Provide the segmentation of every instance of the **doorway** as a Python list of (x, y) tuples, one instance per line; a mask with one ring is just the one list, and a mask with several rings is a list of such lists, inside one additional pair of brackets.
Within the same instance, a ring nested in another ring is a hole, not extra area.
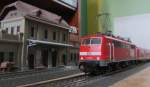
[(52, 54), (52, 67), (56, 67), (57, 61), (57, 51), (53, 51)]
[(34, 55), (33, 54), (29, 54), (28, 59), (29, 70), (30, 69), (34, 69)]
[(67, 65), (67, 57), (64, 53), (62, 56), (62, 61), (63, 65)]
[(4, 52), (0, 52), (0, 62), (1, 64), (4, 60)]
[(48, 67), (48, 50), (43, 50), (42, 53), (42, 64), (46, 67)]

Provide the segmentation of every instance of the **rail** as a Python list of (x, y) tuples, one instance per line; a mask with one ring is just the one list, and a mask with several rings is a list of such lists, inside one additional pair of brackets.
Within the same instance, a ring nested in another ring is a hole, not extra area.
[(63, 71), (68, 71), (72, 69), (66, 69), (63, 67), (56, 67), (54, 68), (48, 69), (36, 70), (24, 71), (10, 72), (0, 73), (0, 80), (7, 79), (11, 78), (24, 76), (29, 75), (43, 73), (44, 72), (55, 73)]
[[(85, 79), (86, 75), (84, 73), (74, 74), (74, 75), (66, 76), (66, 77), (61, 77), (62, 78), (52, 79), (52, 80), (46, 80), (46, 81), (36, 82), (37, 83), (27, 84), (27, 85), (21, 85), (21, 86), (17, 86), (17, 87), (40, 87), (44, 85), (44, 87), (55, 87), (56, 85), (60, 85), (60, 86), (65, 85), (61, 83), (65, 83), (66, 84), (65, 82), (69, 83), (69, 80), (72, 82), (76, 81), (78, 79), (78, 80), (81, 80), (81, 78)], [(58, 83), (60, 83), (58, 84)], [(61, 85), (60, 84), (61, 84)]]
[(131, 69), (140, 65), (143, 65), (141, 64), (138, 65), (134, 65), (124, 68), (109, 72), (109, 71), (105, 73), (95, 76), (91, 76), (87, 75), (89, 76), (82, 74), (84, 73), (78, 74), (77, 74), (69, 76), (56, 79), (49, 80), (45, 81), (37, 82), (31, 84), (21, 85), (16, 87), (76, 87), (84, 85), (87, 83), (91, 82), (89, 81), (101, 80), (107, 78), (107, 76), (108, 76), (119, 73), (120, 72), (121, 72)]

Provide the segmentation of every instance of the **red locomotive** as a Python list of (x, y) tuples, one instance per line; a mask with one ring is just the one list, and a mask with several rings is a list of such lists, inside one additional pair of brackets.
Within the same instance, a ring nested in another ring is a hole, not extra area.
[(81, 38), (80, 55), (80, 60), (79, 67), (82, 71), (87, 73), (96, 72), (100, 70), (102, 70), (119, 66), (121, 67), (136, 63), (142, 60), (149, 60), (150, 58), (150, 51), (145, 49), (139, 48), (129, 40), (124, 40), (124, 39), (119, 37), (115, 37), (112, 35), (105, 35), (100, 33), (98, 34), (87, 36), (85, 36)]

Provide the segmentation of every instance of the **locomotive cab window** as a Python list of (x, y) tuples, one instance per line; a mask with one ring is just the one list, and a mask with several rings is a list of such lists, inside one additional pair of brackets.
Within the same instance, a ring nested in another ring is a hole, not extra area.
[(80, 44), (84, 45), (88, 45), (92, 44), (92, 45), (96, 44), (100, 44), (101, 43), (101, 39), (99, 38), (88, 38), (90, 39), (86, 39), (82, 40), (82, 43)]
[(91, 44), (100, 44), (101, 43), (100, 38), (92, 38), (91, 40)]
[(118, 48), (122, 48), (122, 43), (118, 41), (113, 41), (115, 47)]
[(90, 44), (90, 39), (85, 39), (82, 41), (82, 45), (86, 45)]

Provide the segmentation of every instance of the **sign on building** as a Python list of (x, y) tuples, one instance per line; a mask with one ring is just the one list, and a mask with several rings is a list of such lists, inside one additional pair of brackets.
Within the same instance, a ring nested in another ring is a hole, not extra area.
[(71, 33), (77, 34), (78, 32), (77, 28), (75, 26), (71, 26), (71, 28), (69, 30), (70, 34)]
[(77, 8), (77, 0), (53, 0), (58, 3), (66, 6), (66, 5), (69, 6), (74, 7), (72, 8)]

